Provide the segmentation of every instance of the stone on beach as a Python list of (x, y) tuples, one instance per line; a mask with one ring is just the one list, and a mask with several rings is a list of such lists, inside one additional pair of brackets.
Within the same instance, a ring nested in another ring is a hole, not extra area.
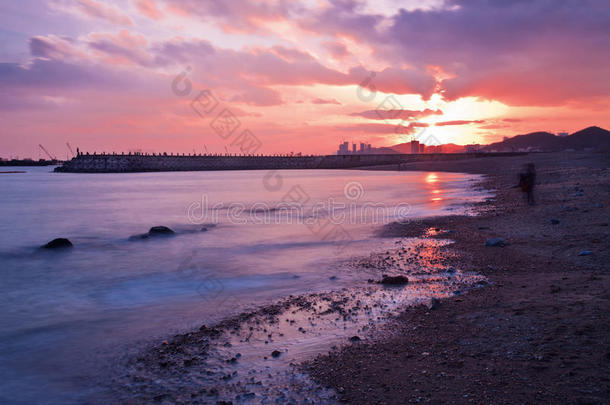
[(503, 247), (509, 244), (503, 239), (498, 237), (496, 238), (491, 238), (489, 239), (485, 242), (485, 246), (492, 247)]
[(404, 276), (391, 276), (383, 275), (380, 284), (393, 285), (403, 285), (408, 283), (408, 278)]
[(74, 247), (70, 240), (66, 238), (56, 238), (44, 245), (42, 248), (47, 249), (61, 249)]

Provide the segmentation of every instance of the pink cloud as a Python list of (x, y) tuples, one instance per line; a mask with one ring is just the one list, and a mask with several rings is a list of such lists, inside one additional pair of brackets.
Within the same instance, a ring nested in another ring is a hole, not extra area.
[(156, 21), (161, 19), (165, 16), (158, 8), (154, 0), (136, 0), (135, 5), (139, 12), (151, 19)]
[(342, 60), (351, 54), (343, 43), (336, 41), (326, 41), (322, 43), (322, 44), (331, 55), (334, 58), (338, 60)]
[(342, 104), (335, 99), (330, 99), (314, 98), (316, 99), (312, 99), (311, 102), (313, 104), (331, 104), (340, 105)]
[(53, 35), (49, 35), (47, 36), (34, 36), (28, 40), (29, 49), (32, 56), (45, 58), (62, 60), (79, 58), (77, 59), (86, 59), (86, 54), (78, 49), (78, 47), (72, 39), (65, 37), (60, 37)]
[(79, 12), (87, 17), (99, 19), (118, 25), (133, 25), (132, 21), (129, 17), (113, 7), (104, 4), (93, 0), (75, 0), (73, 7), (75, 11)]

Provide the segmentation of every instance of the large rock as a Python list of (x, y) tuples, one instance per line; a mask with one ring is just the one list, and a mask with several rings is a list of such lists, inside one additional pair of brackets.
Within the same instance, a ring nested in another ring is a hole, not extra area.
[(69, 248), (73, 247), (73, 245), (70, 240), (69, 240), (65, 238), (57, 238), (53, 240), (42, 246), (42, 248), (47, 249), (62, 249)]
[(171, 229), (165, 226), (155, 226), (149, 229), (148, 236), (172, 235), (176, 233)]

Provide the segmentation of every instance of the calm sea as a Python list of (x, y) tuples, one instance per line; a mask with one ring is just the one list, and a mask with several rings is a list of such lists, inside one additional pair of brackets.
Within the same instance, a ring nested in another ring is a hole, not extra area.
[[(471, 188), (479, 176), (450, 173), (353, 171), (336, 170), (259, 172), (255, 171), (101, 174), (56, 174), (49, 168), (2, 168), (28, 172), (0, 175), (0, 308), (0, 401), (4, 403), (57, 403), (74, 402), (92, 388), (93, 381), (121, 359), (150, 342), (218, 320), (229, 315), (285, 296), (353, 287), (371, 275), (343, 269), (340, 263), (354, 257), (386, 250), (394, 241), (377, 235), (385, 222), (415, 220), (424, 216), (463, 213), (468, 204), (488, 197), (486, 193)], [(68, 237), (75, 246), (67, 251), (44, 251), (38, 247), (57, 237)], [(141, 238), (152, 226), (164, 225), (177, 232), (172, 236)]]

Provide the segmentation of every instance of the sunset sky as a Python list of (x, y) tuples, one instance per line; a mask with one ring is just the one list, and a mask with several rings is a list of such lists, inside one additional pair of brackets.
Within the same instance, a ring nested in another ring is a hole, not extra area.
[[(240, 152), (238, 138), (246, 129), (261, 142), (257, 152), (333, 154), (342, 140), (385, 146), (408, 141), (414, 136), (425, 142), (430, 136), (442, 143), (490, 143), (508, 136), (539, 130), (573, 132), (590, 125), (610, 127), (610, 2), (606, 0), (404, 0), (336, 1), (314, 0), (289, 1), (139, 0), (106, 1), (90, 0), (20, 0), (0, 4), (0, 157), (40, 157), (39, 142), (60, 158), (66, 158), (66, 142), (85, 151), (202, 152)], [(215, 132), (212, 122), (225, 110), (240, 122), (230, 135)], [(205, 98), (192, 103), (206, 88)]]

